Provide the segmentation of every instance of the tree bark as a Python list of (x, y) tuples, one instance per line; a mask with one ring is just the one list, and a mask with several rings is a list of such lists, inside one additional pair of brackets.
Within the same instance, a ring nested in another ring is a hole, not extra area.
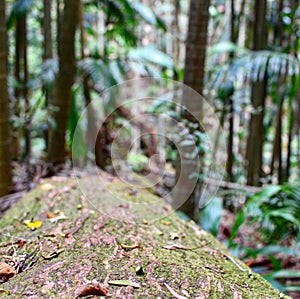
[[(247, 181), (248, 185), (259, 186), (261, 183), (260, 179), (262, 172), (263, 145), (264, 141), (264, 128), (263, 123), (265, 104), (267, 81), (267, 76), (266, 73), (263, 81), (257, 81), (252, 83), (251, 98), (252, 107), (248, 138), (247, 143), (247, 152), (246, 156), (248, 165)], [(266, 0), (261, 1), (257, 0), (255, 2), (255, 14), (254, 31), (253, 50), (256, 51), (266, 49), (267, 39), (266, 12), (267, 5)]]
[[(205, 61), (206, 59), (207, 35), (207, 31), (209, 16), (208, 8), (209, 8), (210, 1), (200, 0), (192, 0), (190, 4), (188, 34), (186, 46), (185, 71), (184, 78), (184, 83), (190, 87), (199, 94), (202, 95), (204, 87)], [(186, 107), (187, 111), (184, 116), (188, 121), (199, 124), (199, 121), (202, 117), (202, 104), (195, 92), (185, 90), (183, 94), (182, 105)], [(179, 209), (197, 222), (199, 221), (199, 212), (198, 207), (200, 184), (198, 184), (190, 197)], [(190, 175), (195, 166), (196, 161), (189, 161), (183, 165), (177, 165), (177, 179), (180, 173), (184, 173), (185, 179), (184, 185), (189, 186), (190, 184)], [(183, 196), (181, 192), (184, 192), (181, 187), (176, 194), (176, 200), (179, 200)]]
[[(53, 51), (52, 30), (52, 12), (51, 14), (52, 6), (52, 0), (44, 0), (44, 17), (43, 24), (44, 46), (44, 55), (43, 59), (45, 63), (48, 60), (53, 59)], [(47, 85), (44, 86), (45, 94), (45, 104), (47, 112), (47, 116), (45, 130), (45, 147), (46, 151), (48, 149), (49, 133), (49, 102), (51, 102), (53, 97), (53, 91), (51, 86)]]
[(1, 106), (0, 113), (0, 196), (7, 194), (11, 191), (12, 184), (11, 163), (11, 155), (10, 146), (11, 148), (9, 117), (9, 102), (7, 80), (8, 73), (7, 70), (7, 40), (5, 10), (5, 0), (0, 0), (0, 108)]
[(64, 13), (63, 12), (62, 22), (59, 22), (60, 26), (60, 39), (58, 40), (59, 58), (59, 72), (57, 76), (55, 91), (55, 94), (50, 104), (55, 107), (52, 112), (52, 117), (55, 122), (55, 127), (50, 128), (49, 140), (48, 159), (50, 162), (57, 163), (64, 163), (66, 154), (65, 149), (65, 136), (72, 95), (72, 87), (74, 80), (76, 70), (75, 49), (75, 35), (78, 22), (79, 0), (65, 0)]

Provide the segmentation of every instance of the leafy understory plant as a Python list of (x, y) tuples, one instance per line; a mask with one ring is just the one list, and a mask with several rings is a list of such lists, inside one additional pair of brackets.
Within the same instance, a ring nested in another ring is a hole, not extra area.
[(269, 186), (253, 196), (247, 203), (247, 213), (251, 222), (255, 222), (260, 225), (265, 238), (269, 240), (272, 243), (276, 242), (280, 239), (283, 239), (288, 236), (293, 236), (299, 240), (300, 232), (300, 180), (294, 183), (290, 183), (280, 186)]

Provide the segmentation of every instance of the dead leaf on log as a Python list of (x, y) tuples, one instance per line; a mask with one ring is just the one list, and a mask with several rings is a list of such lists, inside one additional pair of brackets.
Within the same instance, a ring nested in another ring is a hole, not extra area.
[(164, 283), (165, 286), (176, 299), (190, 299), (186, 297), (179, 294), (168, 285), (169, 284)]
[(107, 284), (118, 286), (130, 286), (134, 288), (140, 288), (140, 284), (138, 283), (133, 282), (128, 280), (111, 280), (107, 282), (109, 283)]
[(143, 248), (137, 244), (132, 245), (120, 244), (121, 248), (126, 250), (130, 250), (139, 248)]
[(55, 218), (55, 214), (54, 216), (51, 212), (47, 211), (49, 212), (46, 212), (46, 215), (48, 219), (52, 219)]
[(3, 262), (0, 262), (0, 283), (6, 282), (7, 281), (11, 278), (16, 275), (16, 270), (14, 268), (7, 264)]
[(50, 260), (54, 258), (60, 256), (58, 255), (64, 251), (64, 249), (60, 249), (60, 250), (55, 251), (47, 255), (43, 255), (42, 253), (42, 257), (46, 260)]
[(54, 218), (48, 219), (51, 221), (49, 222), (55, 223), (61, 220), (65, 220), (69, 218), (62, 212), (60, 212), (59, 215)]
[(108, 295), (107, 290), (98, 283), (94, 282), (92, 282), (78, 288), (75, 292), (75, 298), (84, 297), (92, 295), (101, 296), (106, 296)]
[(10, 291), (3, 289), (0, 288), (0, 293), (8, 293), (6, 294), (10, 295)]

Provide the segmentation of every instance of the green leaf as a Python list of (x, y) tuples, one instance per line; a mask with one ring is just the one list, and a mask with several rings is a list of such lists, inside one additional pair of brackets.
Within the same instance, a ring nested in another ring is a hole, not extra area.
[(166, 54), (160, 51), (153, 46), (142, 46), (144, 47), (134, 48), (136, 49), (131, 49), (128, 54), (129, 59), (130, 59), (137, 62), (148, 62), (172, 69), (174, 68), (173, 60)]
[(299, 222), (300, 221), (296, 219), (292, 213), (293, 213), (292, 211), (288, 211), (288, 209), (284, 208), (280, 209), (279, 209), (272, 211), (268, 212), (269, 216), (275, 217), (282, 218), (286, 220), (295, 224), (298, 224)]
[(216, 44), (209, 48), (208, 53), (209, 55), (213, 55), (226, 53), (235, 52), (247, 53), (248, 51), (247, 49), (243, 48), (242, 48), (231, 42), (225, 41)]
[(228, 243), (229, 248), (231, 247), (232, 243), (236, 236), (241, 225), (244, 223), (245, 219), (245, 214), (243, 210), (241, 211), (240, 211), (236, 218), (235, 222), (233, 226), (229, 240), (229, 245)]
[(282, 187), (280, 186), (279, 186), (272, 185), (265, 188), (260, 192), (254, 195), (249, 201), (249, 202), (256, 201), (262, 202), (269, 201), (269, 198), (273, 196), (280, 191)]
[(283, 278), (287, 279), (288, 278), (300, 278), (300, 271), (284, 270), (280, 270), (268, 275), (270, 278), (274, 279)]
[(285, 287), (280, 283), (277, 280), (273, 279), (268, 275), (263, 275), (263, 276), (273, 287), (277, 289), (281, 292), (284, 292), (285, 291)]
[(219, 229), (221, 221), (223, 210), (223, 202), (221, 198), (219, 198), (215, 197), (206, 205), (204, 209), (202, 209), (200, 213), (201, 225), (204, 230), (210, 232), (212, 235), (217, 236)]
[(152, 25), (156, 25), (157, 24), (155, 15), (150, 8), (149, 8), (141, 3), (137, 2), (133, 2), (132, 4), (131, 2), (131, 7), (147, 22)]
[(288, 255), (296, 255), (296, 254), (291, 248), (282, 246), (270, 245), (268, 246), (266, 246), (258, 250), (257, 253), (263, 255), (273, 255), (277, 253), (284, 253)]
[(131, 7), (135, 10), (138, 15), (148, 23), (161, 29), (166, 30), (166, 27), (164, 23), (151, 9), (140, 2), (129, 2)]
[(300, 294), (300, 286), (286, 286), (285, 288), (285, 292), (293, 292), (298, 293), (299, 292)]

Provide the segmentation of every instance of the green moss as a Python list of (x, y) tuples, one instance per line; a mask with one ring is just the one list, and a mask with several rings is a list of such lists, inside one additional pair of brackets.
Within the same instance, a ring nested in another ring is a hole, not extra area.
[[(254, 275), (255, 279), (250, 279), (247, 272), (240, 271), (232, 261), (226, 259), (228, 252), (220, 243), (209, 234), (202, 231), (192, 222), (184, 222), (173, 213), (162, 219), (158, 215), (166, 215), (167, 204), (147, 190), (139, 191), (135, 197), (135, 202), (156, 202), (155, 211), (147, 205), (137, 205), (136, 211), (140, 219), (151, 219), (147, 223), (135, 224), (131, 221), (125, 222), (110, 218), (103, 213), (112, 196), (112, 192), (123, 198), (123, 202), (132, 202), (132, 196), (128, 194), (128, 187), (119, 181), (111, 182), (98, 194), (99, 182), (96, 177), (83, 178), (81, 183), (86, 185), (95, 195), (91, 198), (93, 205), (83, 199), (79, 188), (70, 188), (70, 192), (64, 192), (52, 199), (49, 199), (50, 191), (44, 191), (39, 187), (14, 206), (0, 221), (0, 233), (13, 235), (31, 240), (17, 251), (25, 253), (36, 251), (38, 261), (31, 270), (18, 274), (2, 287), (13, 292), (15, 298), (24, 298), (33, 293), (39, 298), (73, 298), (76, 288), (84, 284), (86, 280), (95, 280), (102, 282), (108, 279), (125, 279), (141, 283), (141, 288), (130, 291), (135, 298), (168, 298), (172, 296), (165, 286), (165, 283), (180, 294), (184, 289), (193, 298), (201, 295), (204, 298), (232, 298), (235, 291), (245, 298), (256, 299), (279, 298), (279, 293), (258, 275)], [(22, 224), (24, 213), (26, 218), (43, 220), (42, 227), (33, 232)], [(63, 211), (68, 219), (53, 223), (45, 217), (45, 212)], [(78, 220), (89, 211), (93, 211), (73, 235), (74, 239), (66, 238), (65, 234), (78, 225)], [(51, 253), (59, 248), (66, 249), (59, 256), (49, 261), (42, 259), (43, 252)], [(118, 291), (126, 298), (126, 287), (107, 286), (109, 292), (114, 299)], [(58, 183), (48, 180), (59, 191), (65, 186), (74, 185), (74, 180)], [(120, 243), (128, 245), (137, 243), (140, 247), (130, 250), (121, 249)], [(179, 244), (186, 249), (169, 250), (162, 247), (172, 244)], [(136, 265), (142, 265), (145, 275), (138, 275), (135, 271)], [(129, 209), (119, 207), (117, 212), (132, 213)], [(178, 235), (178, 239), (172, 240), (171, 233)], [(82, 209), (77, 209), (77, 204), (83, 204)], [(101, 228), (97, 228), (99, 221), (103, 222)], [(50, 290), (45, 287), (49, 284), (53, 285)], [(4, 294), (4, 298), (12, 298)], [(3, 242), (11, 240), (4, 238)], [(150, 221), (156, 217), (157, 221)], [(131, 215), (127, 218), (132, 220)]]

